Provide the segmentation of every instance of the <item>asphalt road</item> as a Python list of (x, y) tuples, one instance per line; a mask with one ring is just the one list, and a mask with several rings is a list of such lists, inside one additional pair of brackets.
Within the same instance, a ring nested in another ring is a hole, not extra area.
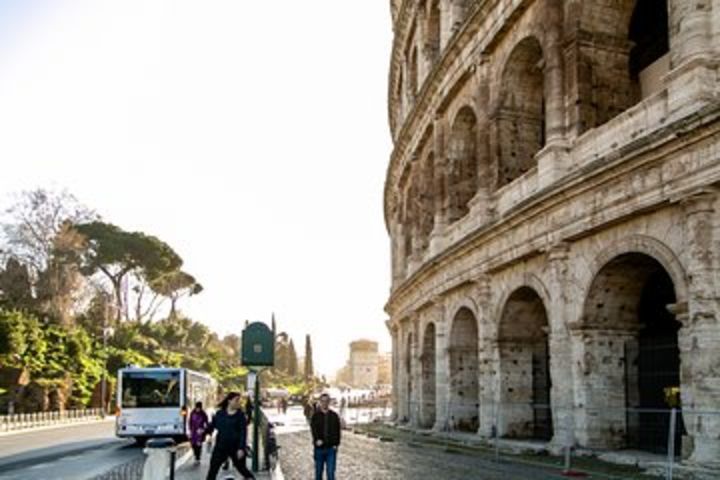
[(95, 423), (72, 425), (63, 425), (58, 427), (33, 431), (0, 435), (0, 480), (81, 480), (90, 479), (107, 471), (116, 466), (130, 461), (143, 455), (142, 449), (134, 445), (133, 440), (120, 440), (114, 436), (114, 423), (109, 421)]

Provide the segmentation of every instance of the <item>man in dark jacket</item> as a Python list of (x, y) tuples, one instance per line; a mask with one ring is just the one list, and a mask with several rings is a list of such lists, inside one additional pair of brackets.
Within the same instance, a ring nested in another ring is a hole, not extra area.
[(339, 417), (335, 412), (329, 409), (330, 401), (330, 396), (326, 393), (321, 395), (318, 408), (313, 415), (310, 421), (313, 440), (316, 480), (322, 480), (323, 472), (326, 466), (327, 476), (327, 480), (335, 480), (335, 475), (337, 451), (340, 444), (341, 436), (341, 425)]

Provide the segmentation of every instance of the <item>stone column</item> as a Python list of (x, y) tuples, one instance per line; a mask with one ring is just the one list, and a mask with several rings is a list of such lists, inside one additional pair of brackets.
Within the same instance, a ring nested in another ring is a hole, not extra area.
[(479, 327), (478, 356), (479, 364), (478, 368), (479, 406), (479, 425), (478, 434), (483, 437), (491, 438), (496, 419), (496, 412), (498, 407), (497, 384), (499, 368), (499, 352), (497, 340), (497, 319), (492, 317), (492, 292), (490, 286), (490, 279), (487, 275), (483, 275), (477, 280), (475, 297), (478, 307), (478, 323)]
[(669, 0), (669, 33), (671, 64), (672, 69), (676, 68), (686, 62), (702, 57), (709, 59), (711, 53), (712, 19), (712, 9), (709, 2), (690, 2), (686, 0)]
[(446, 169), (447, 161), (446, 156), (445, 133), (445, 123), (442, 117), (436, 117), (433, 130), (434, 134), (433, 141), (434, 159), (435, 163), (434, 168), (434, 207), (434, 225), (429, 240), (429, 251), (430, 255), (434, 255), (443, 249), (442, 238), (448, 223), (447, 207), (448, 203), (446, 183)]
[(551, 248), (548, 254), (549, 273), (548, 278), (548, 287), (551, 295), (550, 304), (546, 306), (549, 324), (548, 341), (550, 361), (551, 391), (550, 393), (554, 434), (551, 443), (552, 448), (558, 450), (565, 446), (574, 444), (574, 420), (573, 355), (570, 335), (568, 327), (574, 320), (572, 312), (580, 310), (581, 306), (573, 309), (573, 302), (582, 301), (581, 295), (577, 290), (577, 282), (572, 281), (572, 274), (569, 265), (569, 245), (561, 243)]
[(453, 0), (440, 0), (440, 13), (441, 17), (440, 36), (440, 49), (441, 51), (445, 49), (450, 39), (454, 32), (452, 28), (453, 25), (452, 20), (452, 4)]
[(694, 446), (690, 461), (699, 464), (720, 468), (720, 415), (693, 414), (692, 411), (717, 411), (720, 397), (720, 294), (719, 290), (720, 274), (720, 251), (716, 250), (719, 240), (714, 237), (720, 225), (716, 207), (718, 195), (716, 190), (706, 190), (699, 193), (684, 201), (686, 219), (685, 230), (685, 248), (687, 255), (688, 298), (686, 315), (678, 315), (683, 324), (678, 335), (678, 340), (681, 357), (681, 394), (685, 425), (693, 441)]
[(397, 325), (390, 320), (387, 325), (391, 335), (392, 347), (392, 361), (391, 365), (392, 385), (392, 420), (399, 420), (398, 403), (398, 395), (399, 391), (398, 376), (399, 354), (398, 329)]
[(411, 357), (411, 389), (409, 397), (410, 410), (409, 415), (411, 425), (416, 428), (420, 426), (420, 413), (421, 391), (421, 382), (422, 371), (420, 361), (419, 334), (420, 330), (420, 324), (418, 315), (414, 314), (410, 323), (410, 327), (412, 332)]
[(692, 111), (700, 106), (713, 102), (717, 89), (717, 80), (712, 50), (713, 32), (713, 14), (709, 2), (693, 2), (685, 0), (669, 0), (670, 70), (666, 77), (668, 92), (668, 103), (670, 111)]
[(433, 300), (433, 317), (435, 321), (436, 347), (435, 351), (436, 385), (436, 419), (433, 429), (437, 431), (443, 431), (448, 430), (449, 420), (449, 358), (448, 354), (449, 340), (449, 321), (446, 317), (446, 310), (441, 297), (435, 297)]
[(397, 391), (396, 400), (398, 413), (397, 418), (397, 422), (405, 422), (408, 417), (408, 399), (407, 382), (406, 361), (405, 357), (406, 353), (407, 334), (408, 332), (407, 325), (407, 321), (398, 322), (398, 353), (397, 376)]

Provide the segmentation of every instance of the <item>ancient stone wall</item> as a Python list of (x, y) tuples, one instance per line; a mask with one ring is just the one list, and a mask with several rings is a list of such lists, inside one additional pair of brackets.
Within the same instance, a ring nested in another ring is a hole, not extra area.
[(420, 427), (472, 430), (489, 437), (495, 428), (504, 437), (547, 439), (551, 447), (573, 442), (586, 447), (654, 449), (643, 432), (654, 419), (630, 410), (667, 408), (664, 388), (680, 388), (686, 434), (681, 440), (692, 461), (720, 467), (720, 417), (693, 415), (692, 410), (720, 410), (720, 136), (720, 0), (693, 5), (685, 0), (431, 0), (394, 2), (394, 41), (389, 81), (389, 116), (394, 145), (385, 186), (385, 217), (392, 244), (392, 291), (387, 307), (392, 335), (396, 418)]

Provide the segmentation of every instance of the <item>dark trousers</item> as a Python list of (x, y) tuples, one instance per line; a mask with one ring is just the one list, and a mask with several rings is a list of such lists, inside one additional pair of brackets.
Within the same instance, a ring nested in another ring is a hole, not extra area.
[(211, 456), (209, 469), (207, 477), (207, 480), (215, 480), (222, 464), (229, 458), (232, 462), (234, 466), (243, 477), (247, 479), (255, 479), (254, 475), (247, 469), (245, 458), (239, 459), (237, 456), (237, 451), (228, 451), (224, 449), (220, 449), (216, 447), (213, 451)]
[(326, 470), (327, 476), (327, 480), (335, 480), (336, 459), (337, 451), (337, 447), (331, 447), (325, 448), (315, 447), (314, 451), (315, 471), (315, 480), (322, 480), (323, 476), (323, 471)]
[(201, 459), (202, 447), (202, 443), (198, 444), (192, 444), (192, 448), (194, 455), (195, 459), (199, 461)]

